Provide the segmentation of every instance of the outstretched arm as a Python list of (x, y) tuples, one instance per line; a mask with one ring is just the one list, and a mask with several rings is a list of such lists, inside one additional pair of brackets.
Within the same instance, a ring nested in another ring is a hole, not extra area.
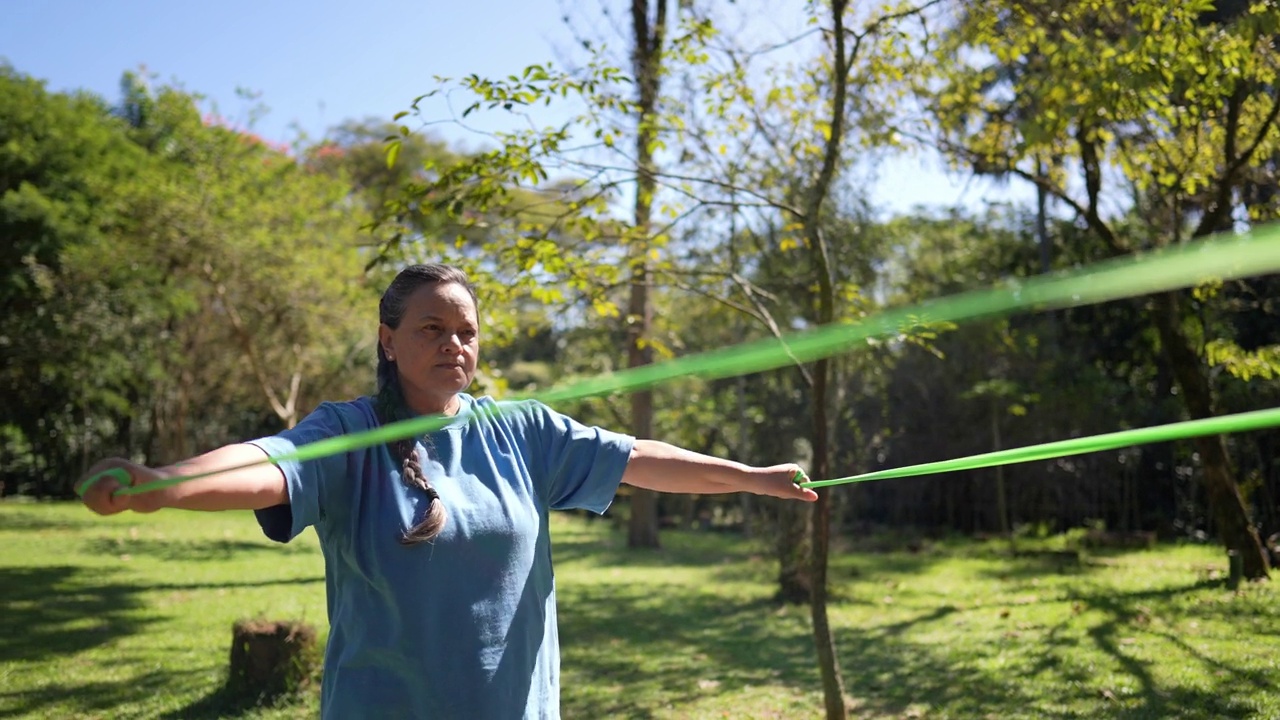
[[(113, 476), (102, 477), (84, 492), (83, 502), (93, 511), (103, 515), (113, 514), (127, 510), (150, 513), (163, 508), (199, 510), (261, 509), (289, 502), (283, 471), (275, 465), (263, 462), (267, 454), (257, 446), (249, 444), (232, 444), (177, 464), (154, 469), (119, 459), (104, 460), (89, 470), (86, 479), (111, 468), (120, 468), (128, 472), (132, 486), (139, 486), (177, 476), (218, 473), (152, 491), (126, 495), (113, 495), (123, 485)], [(225, 468), (232, 468), (256, 462), (253, 466), (225, 472), (216, 472)]]
[(801, 468), (793, 463), (765, 467), (755, 467), (686, 450), (667, 443), (651, 440), (636, 440), (621, 482), (637, 487), (667, 493), (710, 494), (741, 492), (814, 502), (818, 496), (811, 490), (794, 484), (794, 478)]

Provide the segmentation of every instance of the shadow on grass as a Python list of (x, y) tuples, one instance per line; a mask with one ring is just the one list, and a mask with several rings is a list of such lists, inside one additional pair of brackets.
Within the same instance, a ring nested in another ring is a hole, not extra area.
[[(39, 663), (93, 649), (129, 635), (145, 632), (158, 619), (137, 611), (145, 606), (142, 594), (157, 591), (175, 591), (322, 583), (323, 577), (216, 583), (156, 583), (123, 582), (113, 577), (117, 571), (70, 566), (0, 568), (0, 660), (18, 663)], [(158, 671), (119, 681), (98, 681), (88, 677), (70, 679), (19, 692), (0, 692), (1, 716), (26, 717), (48, 717), (50, 707), (72, 702), (85, 714), (108, 717), (111, 709), (154, 693), (164, 693), (172, 689), (175, 677), (184, 672)], [(226, 717), (217, 713), (231, 706), (211, 695), (208, 714), (193, 714), (207, 706), (199, 705), (174, 717)]]
[(194, 670), (184, 672), (154, 671), (120, 681), (95, 681), (84, 677), (61, 683), (48, 683), (37, 689), (14, 693), (0, 693), (0, 698), (12, 711), (11, 717), (53, 717), (48, 711), (49, 706), (65, 706), (73, 703), (77, 710), (76, 716), (113, 717), (112, 712), (121, 706), (135, 702), (141, 697), (167, 693), (173, 686), (175, 676), (200, 672)]
[[(1075, 599), (1088, 605), (1090, 609), (1106, 613), (1106, 620), (1088, 629), (1089, 636), (1098, 649), (1113, 659), (1138, 685), (1142, 704), (1122, 717), (1160, 718), (1169, 716), (1207, 718), (1250, 716), (1253, 710), (1251, 706), (1235, 698), (1226, 687), (1215, 688), (1161, 687), (1152, 670), (1152, 663), (1125, 649), (1126, 636), (1145, 634), (1163, 639), (1179, 649), (1192, 661), (1204, 665), (1211, 674), (1230, 678), (1230, 684), (1249, 684), (1252, 690), (1275, 692), (1280, 685), (1271, 673), (1240, 667), (1208, 655), (1170, 632), (1150, 628), (1147, 611), (1158, 612), (1159, 604), (1190, 592), (1221, 587), (1220, 581), (1204, 580), (1188, 586), (1124, 593), (1072, 593)], [(1146, 604), (1154, 605), (1157, 609), (1152, 611)]]
[[(202, 698), (185, 707), (160, 715), (160, 720), (215, 720), (237, 718), (258, 714), (264, 708), (275, 708), (303, 702), (300, 697), (292, 696), (278, 699), (272, 702), (263, 704), (254, 699), (235, 693), (224, 683)], [(316, 687), (309, 687), (308, 692), (316, 692)]]
[(325, 580), (324, 576), (305, 577), (243, 581), (228, 581), (199, 583), (195, 582), (187, 583), (179, 583), (149, 584), (142, 589), (148, 591), (176, 591), (217, 590), (237, 588), (255, 588), (276, 586), (322, 584)]
[(151, 621), (138, 617), (133, 611), (143, 605), (137, 594), (150, 588), (113, 580), (111, 572), (72, 566), (47, 566), (43, 567), (0, 568), (0, 605), (4, 610), (0, 615), (0, 656), (9, 661), (38, 662), (53, 656), (75, 653), (101, 645), (119, 637), (141, 632)]
[(565, 666), (587, 676), (589, 689), (566, 685), (561, 699), (565, 717), (650, 717), (646, 700), (659, 693), (666, 703), (686, 702), (709, 694), (698, 682), (708, 677), (690, 664), (714, 669), (717, 693), (755, 684), (782, 683), (809, 686), (812, 664), (812, 643), (809, 634), (800, 623), (779, 623), (772, 617), (777, 607), (765, 597), (735, 602), (722, 596), (695, 592), (680, 584), (637, 589), (636, 585), (596, 585), (563, 587), (559, 592), (559, 629)]
[(38, 504), (14, 506), (23, 510), (11, 511), (0, 504), (0, 531), (27, 533), (36, 532), (77, 530), (93, 527), (102, 527), (92, 517), (84, 519), (76, 519), (68, 517), (52, 517), (46, 514), (40, 514), (26, 510), (31, 507), (41, 511), (46, 506)]
[[(1047, 602), (1076, 601), (1110, 616), (1101, 624), (1076, 614), (1046, 631), (1032, 647), (1018, 647), (1017, 632), (987, 644), (967, 643), (955, 648), (929, 640), (952, 632), (949, 624), (982, 605), (923, 607), (903, 619), (836, 629), (845, 687), (861, 717), (911, 717), (919, 706), (953, 717), (1061, 716), (1064, 711), (1133, 719), (1246, 717), (1256, 713), (1252, 698), (1276, 691), (1277, 683), (1262, 671), (1218, 660), (1176, 638), (1167, 638), (1185, 654), (1159, 662), (1200, 663), (1221, 680), (1160, 680), (1149, 666), (1128, 655), (1119, 635), (1142, 605), (1179, 604), (1184, 596), (1221, 586), (1218, 580), (1127, 593), (1102, 590), (1089, 594), (1068, 590), (1078, 576), (1104, 573), (1102, 564), (1061, 568), (1064, 558), (1048, 555), (976, 558), (1001, 561), (978, 573), (1011, 580), (1048, 575), (1065, 578)], [(560, 587), (559, 614), (566, 679), (561, 703), (565, 717), (652, 717), (661, 706), (669, 709), (753, 687), (785, 686), (789, 695), (817, 695), (820, 687), (806, 607), (781, 610), (766, 597), (775, 570), (771, 557), (753, 558), (751, 546), (726, 552), (723, 545), (688, 546), (673, 537), (670, 550), (640, 555), (597, 541), (556, 544), (558, 561), (568, 557), (603, 566), (702, 566), (708, 586), (655, 582), (641, 588), (634, 581)], [(948, 556), (897, 552), (844, 558), (837, 566), (867, 582), (909, 578)], [(1113, 699), (1104, 694), (1091, 664), (1079, 659), (1101, 652), (1115, 660), (1137, 693)], [(756, 598), (713, 589), (722, 581), (765, 580)], [(1212, 609), (1225, 617), (1248, 613), (1252, 607), (1244, 602)], [(1230, 690), (1249, 684), (1249, 696)]]
[(300, 544), (285, 545), (226, 539), (187, 541), (171, 539), (133, 539), (121, 538), (96, 538), (83, 543), (84, 553), (95, 554), (145, 556), (171, 562), (189, 562), (228, 561), (240, 558), (243, 554), (253, 552), (269, 552), (273, 554), (319, 554), (318, 549)]
[(1031, 552), (1023, 551), (1017, 554), (987, 555), (983, 559), (993, 564), (978, 571), (979, 576), (1005, 581), (1064, 576), (1076, 577), (1095, 574), (1104, 568), (1090, 562), (1088, 558), (1075, 553), (1050, 551), (1044, 552)]
[(551, 545), (555, 563), (585, 561), (602, 566), (655, 567), (677, 566), (686, 567), (703, 567), (745, 560), (760, 549), (748, 542), (729, 535), (691, 532), (679, 532), (677, 539), (670, 536), (678, 534), (668, 530), (662, 547), (655, 549), (631, 549), (626, 546), (625, 538), (616, 533), (599, 536), (580, 534), (553, 534)]
[[(769, 543), (757, 538), (747, 539), (736, 533), (678, 530), (665, 530), (662, 534), (662, 547), (657, 549), (632, 549), (627, 547), (625, 534), (597, 523), (598, 530), (552, 533), (553, 558), (557, 564), (584, 561), (600, 567), (652, 568), (671, 567), (694, 568), (713, 568), (717, 580), (774, 583), (778, 571), (775, 550)], [(948, 548), (939, 546), (913, 552), (899, 549), (907, 543), (891, 543), (893, 550), (870, 552), (864, 547), (870, 540), (838, 541), (831, 548), (829, 573), (833, 584), (855, 577), (878, 574), (898, 575), (924, 572), (935, 565), (953, 560), (956, 554)]]
[[(792, 608), (780, 622), (776, 605), (765, 598), (735, 602), (683, 586), (658, 586), (640, 595), (632, 585), (570, 587), (561, 591), (560, 627), (566, 668), (590, 677), (591, 690), (566, 686), (562, 702), (565, 717), (651, 717), (655, 696), (666, 706), (678, 706), (712, 696), (761, 686), (784, 685), (806, 694), (820, 689), (807, 608)], [(943, 706), (958, 717), (981, 717), (986, 713), (1025, 707), (1014, 684), (994, 682), (989, 676), (933, 648), (905, 639), (913, 628), (944, 621), (957, 609), (941, 606), (891, 624), (865, 629), (841, 629), (837, 637), (847, 691), (855, 699), (862, 716), (903, 715), (912, 704), (923, 702)]]
[(987, 671), (975, 666), (971, 658), (948, 655), (948, 648), (917, 642), (906, 631), (947, 620), (957, 609), (943, 606), (896, 623), (878, 627), (841, 629), (837, 633), (837, 646), (841, 655), (846, 692), (856, 699), (859, 715), (872, 716), (913, 717), (912, 706), (923, 705), (952, 717), (1002, 717), (1024, 712), (1036, 700), (1017, 683), (1002, 682)]

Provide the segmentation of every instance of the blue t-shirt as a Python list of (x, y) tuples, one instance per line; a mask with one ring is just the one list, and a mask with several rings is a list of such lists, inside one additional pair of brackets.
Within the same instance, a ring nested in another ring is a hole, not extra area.
[[(554, 580), (548, 530), (548, 509), (580, 508), (602, 513), (613, 500), (635, 440), (631, 437), (583, 425), (536, 402), (502, 404), (500, 412), (466, 412), (499, 408), (492, 399), (462, 395), (462, 413), (418, 446), (423, 470), (446, 508), (448, 520), (435, 542), (404, 547), (400, 536), (422, 519), (428, 501), (424, 492), (401, 482), (400, 463), (384, 445), (305, 462), (282, 462), (290, 503), (256, 513), (266, 536), (285, 543), (310, 526), (315, 526), (324, 556), (330, 635), (325, 654), (321, 705), (323, 718), (456, 718), (468, 720), (559, 717), (559, 653)], [(253, 442), (274, 457), (312, 442), (378, 426), (371, 398), (324, 404), (289, 431)]]

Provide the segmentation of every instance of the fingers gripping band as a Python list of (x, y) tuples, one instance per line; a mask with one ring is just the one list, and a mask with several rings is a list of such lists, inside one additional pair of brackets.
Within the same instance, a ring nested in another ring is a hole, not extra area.
[(129, 486), (132, 482), (131, 477), (125, 469), (116, 467), (106, 470), (93, 475), (81, 482), (74, 488), (77, 495), (82, 497), (96, 482), (105, 477), (115, 477), (120, 484), (124, 486)]

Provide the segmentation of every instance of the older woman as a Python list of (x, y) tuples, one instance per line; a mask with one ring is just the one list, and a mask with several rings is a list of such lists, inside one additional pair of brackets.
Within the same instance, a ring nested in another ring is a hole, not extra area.
[[(88, 488), (83, 501), (97, 513), (181, 508), (202, 510), (253, 509), (266, 536), (285, 543), (310, 526), (316, 528), (325, 559), (330, 630), (322, 687), (322, 715), (326, 718), (559, 718), (559, 651), (548, 519), (550, 509), (580, 508), (604, 512), (621, 482), (665, 493), (747, 492), (812, 502), (816, 495), (792, 482), (800, 468), (793, 464), (756, 468), (581, 424), (535, 401), (505, 404), (464, 394), (475, 373), (480, 340), (476, 293), (463, 272), (444, 264), (406, 267), (391, 283), (380, 302), (377, 396), (322, 405), (295, 427), (276, 436), (224, 447), (174, 466), (152, 469), (119, 460), (103, 461), (90, 474), (122, 467), (136, 486), (170, 477), (241, 468), (135, 495), (112, 495), (120, 484), (110, 477)], [(262, 463), (312, 442), (414, 416), (437, 414), (452, 418), (440, 430), (416, 439), (303, 462)]]

